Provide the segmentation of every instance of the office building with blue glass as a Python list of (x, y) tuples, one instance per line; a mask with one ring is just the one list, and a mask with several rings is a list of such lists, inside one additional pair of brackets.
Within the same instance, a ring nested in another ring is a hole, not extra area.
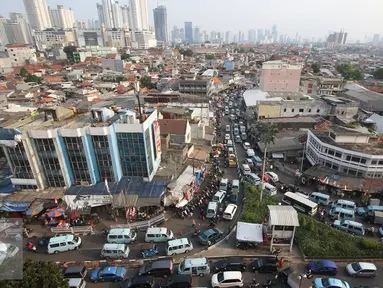
[(83, 114), (75, 109), (64, 108), (59, 106), (45, 108), (39, 113), (16, 122), (10, 123), (4, 123), (0, 131), (0, 142), (13, 174), (12, 183), (25, 190), (34, 189), (61, 188), (67, 188), (74, 185), (93, 185), (106, 179), (109, 183), (119, 181), (122, 176), (141, 176), (147, 181), (151, 181), (155, 175), (160, 163), (161, 155), (161, 146), (160, 133), (157, 116), (157, 110), (150, 111), (139, 116), (137, 112), (119, 106), (115, 102), (107, 101), (90, 106)]

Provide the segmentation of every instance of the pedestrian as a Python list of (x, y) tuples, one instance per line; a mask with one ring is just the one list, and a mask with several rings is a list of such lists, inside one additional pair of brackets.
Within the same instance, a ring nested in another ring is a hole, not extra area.
[(192, 221), (192, 227), (195, 227), (196, 225), (196, 223), (194, 219)]
[(284, 261), (285, 260), (281, 257), (279, 261), (279, 266), (282, 267), (283, 267)]

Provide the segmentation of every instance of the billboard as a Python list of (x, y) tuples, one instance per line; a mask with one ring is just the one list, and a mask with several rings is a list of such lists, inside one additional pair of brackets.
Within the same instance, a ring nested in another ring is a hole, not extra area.
[(155, 146), (156, 156), (156, 160), (161, 154), (161, 143), (160, 132), (159, 121), (157, 120), (153, 122), (153, 135), (154, 137), (153, 142)]

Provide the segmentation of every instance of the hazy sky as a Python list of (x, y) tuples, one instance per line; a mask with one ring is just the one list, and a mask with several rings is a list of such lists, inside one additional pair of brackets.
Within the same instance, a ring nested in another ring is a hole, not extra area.
[[(348, 32), (350, 41), (357, 39), (364, 40), (366, 33), (370, 36), (376, 33), (383, 33), (383, 23), (381, 14), (383, 10), (383, 0), (261, 0), (152, 0), (148, 0), (150, 22), (153, 23), (153, 8), (158, 4), (167, 6), (169, 31), (174, 25), (183, 26), (184, 21), (192, 21), (194, 26), (199, 26), (201, 31), (206, 30), (224, 31), (229, 30), (236, 32), (240, 30), (245, 32), (246, 39), (248, 29), (271, 29), (272, 24), (276, 24), (279, 33), (295, 36), (297, 32), (304, 37), (318, 37), (322, 38), (330, 32), (343, 29)], [(73, 9), (77, 20), (97, 19), (96, 3), (102, 1), (92, 0), (46, 0), (49, 6), (60, 4)], [(0, 0), (7, 3), (1, 6), (0, 13), (7, 18), (9, 12), (17, 12), (24, 11), (23, 0)], [(129, 4), (128, 0), (117, 1), (122, 5)]]

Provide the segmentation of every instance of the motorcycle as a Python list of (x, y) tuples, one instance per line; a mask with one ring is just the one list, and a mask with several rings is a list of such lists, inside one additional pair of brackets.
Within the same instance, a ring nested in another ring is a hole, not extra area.
[(282, 252), (281, 248), (275, 248), (273, 247), (270, 253), (270, 254), (275, 255), (277, 255)]
[(27, 245), (28, 251), (35, 253), (36, 253), (37, 249), (36, 245), (30, 242), (28, 242)]
[(259, 286), (261, 284), (255, 280), (257, 279), (255, 277), (254, 279), (253, 277), (252, 282), (249, 286), (249, 288), (254, 288)]

